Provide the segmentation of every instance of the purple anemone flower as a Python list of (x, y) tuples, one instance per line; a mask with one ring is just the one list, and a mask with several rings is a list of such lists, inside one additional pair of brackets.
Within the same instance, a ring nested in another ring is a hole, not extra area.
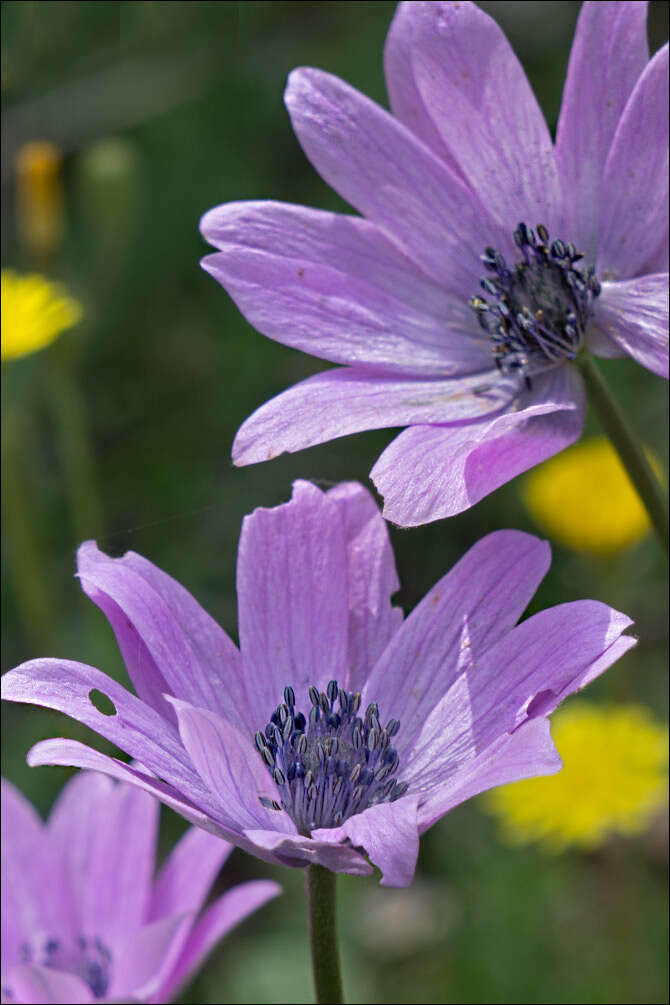
[(270, 338), (342, 366), (313, 376), (264, 404), (240, 428), (232, 448), (237, 465), (258, 462), (362, 430), (407, 426), (381, 454), (370, 475), (385, 501), (384, 517), (411, 527), (463, 511), (507, 481), (573, 443), (581, 434), (586, 406), (582, 378), (573, 362), (584, 350), (605, 357), (628, 355), (658, 375), (668, 375), (668, 190), (667, 45), (649, 60), (645, 2), (587, 2), (582, 8), (571, 53), (555, 144), (516, 56), (498, 25), (473, 3), (412, 2), (399, 5), (386, 42), (385, 70), (392, 115), (333, 75), (311, 68), (296, 69), (289, 77), (285, 100), (297, 138), (318, 172), (363, 218), (268, 201), (227, 203), (204, 214), (201, 233), (218, 250), (201, 264), (223, 285), (249, 322)]
[[(89, 542), (79, 549), (78, 566), (82, 588), (110, 620), (139, 698), (90, 665), (39, 658), (10, 671), (2, 678), (2, 697), (61, 710), (88, 725), (147, 767), (141, 770), (68, 739), (43, 740), (29, 753), (30, 764), (67, 764), (97, 769), (145, 788), (190, 820), (267, 861), (300, 867), (317, 863), (333, 871), (367, 875), (378, 865), (386, 885), (403, 886), (412, 882), (421, 834), (457, 804), (490, 787), (561, 768), (546, 718), (562, 699), (600, 674), (636, 642), (624, 633), (631, 619), (598, 602), (585, 600), (553, 607), (516, 624), (550, 565), (549, 544), (519, 531), (500, 531), (481, 539), (405, 618), (390, 600), (398, 585), (387, 528), (370, 494), (360, 485), (346, 482), (324, 493), (310, 483), (298, 481), (289, 504), (256, 510), (243, 521), (238, 557), (239, 650), (183, 587), (136, 553), (110, 559)], [(108, 696), (112, 714), (105, 714), (95, 705), (96, 691)]]
[(192, 976), (219, 939), (252, 912), (281, 891), (279, 885), (269, 881), (253, 881), (236, 886), (200, 912), (211, 887), (233, 846), (196, 828), (189, 828), (154, 877), (159, 803), (136, 786), (123, 785), (95, 772), (82, 772), (66, 783), (45, 825), (30, 804), (8, 781), (2, 779), (2, 1002), (17, 1003), (169, 1002)]

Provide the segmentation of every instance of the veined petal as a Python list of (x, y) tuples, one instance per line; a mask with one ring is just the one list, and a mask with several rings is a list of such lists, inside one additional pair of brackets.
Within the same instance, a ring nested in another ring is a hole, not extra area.
[(194, 915), (182, 914), (154, 921), (135, 931), (126, 929), (124, 942), (116, 950), (112, 972), (112, 979), (108, 997), (113, 1001), (131, 1000), (140, 1002), (150, 1000), (167, 977), (178, 958), (181, 946), (195, 920)]
[(598, 258), (598, 272), (601, 279), (624, 279), (648, 272), (668, 240), (668, 47), (667, 43), (650, 61), (630, 96), (617, 129), (603, 173), (601, 199), (603, 209)]
[[(167, 720), (100, 671), (81, 663), (52, 659), (37, 659), (21, 665), (1, 677), (3, 699), (29, 703), (59, 710), (91, 728), (139, 761), (183, 795), (216, 818), (217, 808), (192, 766), (175, 729)], [(97, 690), (111, 701), (114, 707), (113, 714), (105, 714), (97, 709), (90, 696)]]
[[(519, 61), (499, 25), (473, 3), (415, 2), (400, 4), (390, 31), (386, 51), (404, 47), (408, 53), (401, 65), (412, 74), (412, 85), (388, 80), (393, 110), (411, 128), (417, 120), (415, 112), (416, 97), (424, 103), (418, 123), (420, 128), (428, 118), (437, 131), (444, 147), (484, 207), (510, 233), (521, 220), (541, 221), (553, 231), (561, 222), (561, 197), (551, 137), (541, 111)], [(484, 228), (480, 250), (489, 242)], [(431, 129), (425, 137), (430, 144), (434, 136)], [(410, 96), (409, 109), (403, 103)]]
[(342, 483), (327, 492), (328, 499), (336, 503), (342, 516), (346, 541), (349, 614), (347, 676), (340, 684), (348, 691), (360, 691), (377, 659), (404, 620), (402, 609), (392, 606), (391, 597), (400, 587), (386, 524), (371, 494), (358, 483)]
[(404, 124), (462, 179), (462, 173), (449, 152), (435, 124), (420, 92), (415, 79), (413, 61), (415, 29), (419, 20), (413, 16), (412, 3), (399, 3), (386, 39), (384, 50), (384, 70), (389, 101), (394, 117)]
[(370, 372), (362, 368), (343, 368), (320, 373), (303, 381), (267, 402), (245, 421), (238, 431), (232, 449), (234, 463), (241, 465), (272, 459), (285, 451), (292, 452), (359, 431), (422, 423), (450, 423), (474, 421), (479, 417), (496, 413), (509, 406), (519, 386), (515, 380), (503, 377), (490, 370), (476, 375), (443, 380), (404, 379)]
[(619, 282), (603, 283), (601, 294), (597, 301), (593, 324), (597, 331), (601, 332), (640, 364), (660, 376), (668, 378), (668, 347), (669, 343), (668, 326), (668, 273), (662, 273)]
[(5, 984), (11, 995), (6, 1001), (19, 1002), (23, 1005), (62, 1005), (66, 1003), (73, 1005), (89, 1005), (96, 1000), (87, 985), (78, 977), (72, 974), (42, 966), (28, 965), (18, 965), (11, 968), (7, 973), (3, 973), (3, 1002), (5, 998), (4, 991)]
[(352, 206), (383, 229), (387, 235), (443, 287), (464, 296), (478, 292), (481, 269), (480, 256), (486, 242), (505, 250), (511, 241), (509, 233), (497, 225), (469, 187), (403, 125), (369, 99), (334, 76), (314, 69), (301, 68), (290, 73), (285, 99), (298, 140), (321, 176)]
[(68, 782), (57, 799), (48, 821), (48, 836), (60, 850), (68, 888), (73, 896), (79, 932), (97, 933), (106, 944), (114, 945), (129, 930), (139, 929), (143, 924), (149, 901), (155, 858), (159, 807), (157, 801), (133, 786), (120, 786), (101, 774), (80, 773)]
[(432, 709), (476, 654), (486, 651), (516, 624), (549, 568), (551, 557), (549, 544), (522, 532), (509, 530), (492, 533), (475, 544), (466, 554), (429, 592), (408, 616), (371, 672), (363, 694), (363, 702), (378, 701), (384, 717), (397, 717), (402, 727), (394, 743), (404, 764), (403, 751), (409, 747)]
[(164, 982), (152, 1000), (157, 1003), (172, 1001), (181, 989), (196, 972), (219, 940), (254, 911), (282, 892), (279, 885), (271, 881), (257, 880), (239, 885), (221, 896), (208, 908), (189, 933), (181, 952)]
[(576, 441), (582, 433), (585, 409), (584, 392), (581, 378), (573, 366), (563, 365), (535, 379), (532, 395), (528, 403), (514, 411), (460, 425), (413, 426), (400, 434), (379, 457), (370, 476), (384, 500), (384, 518), (403, 526), (415, 526), (464, 511), (498, 487)]
[(248, 850), (238, 832), (230, 829), (215, 816), (212, 811), (207, 812), (192, 803), (180, 793), (159, 779), (140, 771), (134, 767), (93, 749), (77, 741), (63, 738), (55, 738), (38, 742), (27, 753), (27, 762), (30, 766), (55, 765), (76, 767), (101, 772), (110, 777), (133, 785), (155, 797), (191, 823), (224, 840), (244, 847)]
[(601, 214), (607, 215), (610, 211), (602, 191), (602, 175), (614, 135), (627, 102), (649, 59), (646, 24), (647, 2), (614, 2), (610, 0), (588, 1), (581, 8), (571, 51), (557, 131), (556, 155), (565, 197), (566, 233), (590, 265), (596, 262)]
[[(250, 712), (256, 730), (263, 730), (275, 708), (283, 699), (284, 686), (291, 685), (302, 703), (310, 683), (324, 689), (330, 679), (340, 680), (346, 678), (349, 613), (346, 552), (342, 517), (336, 504), (309, 482), (296, 481), (290, 502), (272, 509), (258, 508), (243, 521), (238, 552), (237, 581), (240, 647), (242, 652)], [(249, 733), (249, 749), (253, 751), (253, 735)]]
[(310, 837), (282, 834), (274, 830), (246, 830), (244, 835), (254, 845), (254, 854), (271, 853), (281, 864), (296, 868), (303, 868), (312, 864), (318, 864), (334, 872), (339, 872), (355, 875), (369, 875), (373, 870), (361, 853), (349, 845), (327, 841), (320, 841)]
[(283, 834), (295, 832), (295, 826), (286, 813), (266, 809), (260, 802), (261, 798), (271, 801), (278, 801), (277, 789), (253, 745), (253, 738), (244, 736), (228, 721), (207, 710), (198, 709), (176, 699), (171, 699), (177, 714), (181, 738), (199, 774), (216, 801), (221, 804), (226, 817), (241, 831), (247, 828), (273, 828)]
[(166, 691), (192, 703), (221, 713), (231, 701), (238, 707), (244, 708), (238, 651), (226, 634), (200, 606), (185, 588), (144, 558), (131, 552), (114, 560), (98, 550), (94, 542), (85, 542), (78, 551), (78, 572), (84, 590), (103, 611), (112, 625), (129, 673), (139, 695), (165, 716), (170, 712), (161, 695)]
[(410, 794), (391, 803), (379, 803), (351, 817), (338, 828), (316, 830), (313, 838), (334, 841), (349, 840), (353, 846), (362, 848), (382, 873), (381, 885), (396, 887), (409, 886), (413, 879), (419, 848), (419, 835), (417, 819), (418, 796)]
[(457, 805), (488, 789), (524, 778), (553, 774), (561, 769), (562, 762), (551, 737), (549, 720), (543, 717), (528, 720), (514, 733), (501, 736), (482, 752), (441, 784), (436, 786), (421, 803), (419, 809), (419, 825), (421, 834)]
[(281, 343), (336, 363), (372, 365), (385, 372), (439, 375), (475, 372), (490, 364), (490, 352), (476, 329), (466, 295), (450, 295), (396, 248), (376, 226), (358, 218), (269, 201), (232, 203), (210, 210), (201, 221), (202, 234), (221, 251), (205, 258), (200, 264), (226, 289), (249, 322), (265, 335)]
[(232, 851), (234, 846), (218, 837), (192, 826), (174, 847), (161, 867), (154, 884), (146, 920), (153, 920), (183, 912), (196, 912), (200, 910), (220, 870)]
[(623, 654), (637, 640), (621, 634), (632, 623), (626, 616), (598, 602), (586, 600), (561, 605), (542, 611), (520, 624), (484, 653), (472, 648), (468, 662), (449, 690), (428, 715), (413, 750), (407, 752), (403, 764), (402, 778), (410, 783), (412, 792), (417, 786), (426, 792), (443, 783), (500, 737), (517, 729), (529, 719), (548, 715), (569, 694), (582, 688)]

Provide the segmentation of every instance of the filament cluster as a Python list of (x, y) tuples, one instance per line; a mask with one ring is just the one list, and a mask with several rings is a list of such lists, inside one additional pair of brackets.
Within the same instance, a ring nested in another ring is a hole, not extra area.
[(377, 703), (369, 704), (363, 716), (359, 715), (362, 695), (339, 688), (337, 680), (331, 680), (324, 692), (310, 685), (309, 696), (311, 707), (307, 716), (296, 710), (294, 689), (288, 685), (284, 690), (284, 701), (277, 706), (264, 730), (255, 733), (255, 746), (272, 776), (281, 796), (281, 803), (261, 797), (261, 802), (268, 808), (286, 811), (293, 819), (300, 833), (307, 835), (314, 829), (336, 827), (349, 817), (377, 803), (394, 801), (407, 791), (409, 784), (395, 780), (400, 758), (390, 741), (400, 728), (400, 720), (391, 718), (382, 728)]
[(521, 222), (514, 232), (514, 240), (523, 257), (512, 267), (508, 266), (504, 257), (492, 247), (487, 247), (481, 259), (489, 274), (481, 280), (481, 287), (488, 297), (475, 296), (469, 302), (490, 340), (495, 364), (503, 374), (520, 374), (530, 388), (532, 376), (566, 359), (574, 360), (581, 349), (593, 299), (599, 295), (601, 288), (592, 266), (583, 272), (575, 265), (584, 257), (573, 246), (557, 239), (550, 243), (547, 229), (540, 223), (536, 232)]

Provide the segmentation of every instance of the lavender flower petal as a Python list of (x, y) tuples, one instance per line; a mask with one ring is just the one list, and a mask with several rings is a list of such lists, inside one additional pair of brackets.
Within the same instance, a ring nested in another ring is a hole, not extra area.
[(520, 624), (484, 653), (473, 650), (459, 677), (427, 717), (413, 750), (405, 753), (403, 778), (426, 790), (445, 781), (500, 737), (517, 729), (526, 721), (537, 716), (548, 716), (565, 697), (582, 688), (621, 656), (637, 640), (621, 634), (632, 622), (624, 615), (596, 601), (577, 601), (542, 611)]
[(224, 827), (216, 816), (200, 809), (168, 784), (126, 763), (95, 750), (78, 741), (61, 738), (53, 738), (36, 743), (27, 753), (28, 766), (56, 765), (81, 768), (101, 772), (116, 780), (129, 783), (154, 796), (166, 805), (173, 809), (191, 823), (227, 841), (234, 840), (239, 836)]
[[(299, 142), (322, 177), (367, 219), (359, 220), (270, 203), (236, 203), (210, 211), (203, 219), (202, 232), (220, 251), (202, 263), (232, 295), (249, 320), (270, 337), (352, 369), (318, 375), (266, 403), (243, 424), (232, 447), (235, 464), (253, 463), (365, 429), (410, 426), (379, 458), (371, 476), (385, 497), (385, 517), (408, 527), (460, 513), (510, 479), (572, 443), (582, 432), (584, 391), (574, 363), (583, 350), (613, 358), (625, 351), (660, 373), (646, 328), (620, 343), (597, 322), (603, 284), (667, 271), (667, 46), (648, 63), (644, 3), (585, 3), (579, 20), (567, 79), (556, 148), (518, 60), (498, 26), (473, 3), (412, 2), (399, 5), (387, 39), (384, 64), (394, 117), (337, 78), (312, 68), (292, 72), (284, 98)], [(499, 372), (514, 386), (494, 423), (484, 422), (479, 393), (443, 397), (443, 379), (476, 374), (497, 392)], [(560, 383), (563, 416), (520, 415), (528, 402), (550, 404)], [(417, 398), (409, 401), (392, 376), (416, 380)], [(653, 293), (643, 309), (647, 318), (659, 314)], [(440, 426), (456, 422), (472, 429), (441, 432)]]
[(541, 220), (552, 230), (561, 224), (561, 195), (550, 133), (519, 61), (498, 24), (473, 3), (402, 3), (390, 30), (390, 36), (401, 33), (405, 36), (414, 83), (426, 114), (436, 127), (443, 145), (483, 204), (510, 233), (521, 219)]
[[(112, 559), (100, 552), (93, 542), (85, 542), (78, 551), (78, 572), (84, 589), (110, 619), (131, 677), (138, 693), (163, 715), (169, 717), (169, 710), (161, 696), (166, 691), (199, 706), (221, 711), (228, 696), (220, 684), (221, 680), (233, 682), (238, 678), (233, 668), (240, 655), (228, 637), (182, 586), (150, 563), (131, 552), (119, 559)], [(235, 691), (229, 700), (238, 701), (239, 693)]]
[(594, 322), (602, 332), (640, 364), (660, 376), (668, 378), (669, 367), (668, 360), (668, 273), (661, 273), (624, 281), (603, 284), (603, 290)]
[(191, 930), (178, 958), (173, 965), (168, 978), (153, 997), (155, 1003), (173, 1000), (182, 988), (197, 971), (219, 940), (248, 916), (281, 892), (279, 885), (271, 881), (257, 880), (241, 884), (224, 894), (209, 907)]
[[(269, 338), (336, 363), (370, 365), (381, 371), (431, 376), (472, 372), (491, 367), (490, 353), (485, 339), (472, 337), (472, 312), (462, 297), (454, 297), (433, 281), (367, 220), (273, 202), (231, 203), (211, 210), (201, 220), (202, 235), (221, 251), (204, 258), (200, 264), (226, 288), (247, 320)], [(451, 370), (445, 370), (445, 352), (449, 354)]]
[[(513, 627), (548, 565), (547, 545), (518, 532), (501, 532), (480, 543), (429, 595), (405, 623), (390, 601), (397, 583), (387, 532), (368, 494), (349, 483), (326, 492), (297, 481), (292, 501), (272, 510), (258, 510), (245, 520), (239, 564), (241, 658), (229, 670), (245, 677), (246, 710), (226, 707), (226, 717), (166, 694), (179, 722), (179, 734), (167, 720), (91, 667), (59, 661), (35, 661), (7, 674), (2, 683), (6, 697), (64, 709), (119, 744), (146, 766), (128, 765), (70, 740), (45, 741), (30, 751), (29, 762), (83, 765), (124, 780), (157, 797), (203, 828), (267, 861), (296, 868), (316, 863), (335, 871), (365, 876), (372, 870), (366, 855), (383, 870), (385, 884), (404, 885), (412, 876), (420, 828), (444, 805), (499, 778), (556, 768), (555, 756), (547, 735), (526, 725), (545, 718), (564, 696), (596, 677), (636, 641), (623, 633), (630, 619), (592, 600), (549, 610)], [(194, 837), (169, 866), (155, 898), (162, 911), (183, 886)], [(217, 860), (205, 846), (187, 908), (196, 903)], [(90, 693), (97, 687), (114, 701), (114, 715), (106, 716), (91, 705)], [(170, 953), (184, 952), (186, 931), (179, 928), (170, 944)], [(547, 388), (533, 408), (546, 409)]]
[(336, 843), (328, 841), (319, 841), (311, 837), (289, 836), (275, 830), (247, 830), (244, 835), (253, 844), (256, 855), (262, 851), (271, 852), (275, 861), (294, 867), (303, 867), (313, 864), (317, 864), (336, 872), (362, 876), (370, 874), (373, 870), (360, 851), (346, 844)]
[(314, 831), (315, 838), (322, 838), (328, 841), (343, 841), (348, 839), (354, 847), (364, 847), (370, 859), (382, 872), (381, 886), (403, 887), (410, 885), (414, 876), (419, 848), (419, 835), (417, 819), (418, 799), (415, 794), (393, 803), (382, 803), (372, 806), (361, 813), (351, 817), (339, 828)]
[(2, 799), (2, 881), (0, 885), (2, 913), (1, 940), (1, 954), (3, 966), (20, 963), (22, 956), (22, 948), (30, 934), (38, 926), (70, 925), (71, 931), (75, 925), (71, 899), (62, 881), (61, 861), (56, 849), (44, 839), (42, 822), (30, 804), (15, 787), (3, 778), (1, 783)]
[(79, 932), (97, 933), (110, 948), (130, 929), (141, 926), (149, 902), (156, 850), (159, 803), (137, 788), (120, 786), (104, 776), (81, 772), (64, 788), (51, 813), (47, 824), (48, 838), (60, 852), (68, 887), (71, 892)]
[(667, 43), (651, 60), (642, 74), (629, 99), (617, 129), (603, 173), (601, 200), (608, 212), (603, 212), (599, 248), (599, 268), (605, 279), (627, 278), (649, 271), (664, 271), (655, 262), (667, 247), (668, 237), (668, 47)]
[(435, 787), (422, 802), (419, 813), (419, 827), (421, 834), (457, 805), (488, 789), (524, 778), (553, 774), (561, 769), (562, 762), (551, 737), (549, 719), (537, 718), (528, 721), (512, 734), (504, 734), (450, 777), (442, 784)]
[(564, 190), (570, 197), (565, 199), (566, 231), (590, 262), (596, 259), (601, 218), (609, 212), (602, 190), (602, 174), (614, 136), (626, 103), (649, 59), (646, 24), (647, 4), (642, 2), (613, 2), (603, 1), (583, 3), (579, 15), (570, 57), (557, 131), (556, 155)]
[(584, 392), (580, 375), (567, 367), (561, 367), (538, 379), (529, 404), (495, 417), (456, 426), (411, 426), (400, 434), (380, 456), (371, 472), (371, 478), (384, 500), (384, 517), (403, 526), (414, 526), (462, 512), (510, 479), (575, 442), (582, 433), (585, 409)]
[[(38, 659), (26, 663), (2, 676), (2, 699), (36, 704), (59, 710), (85, 724), (126, 751), (169, 784), (214, 816), (218, 813), (216, 803), (204, 787), (183, 749), (176, 730), (156, 712), (103, 673), (86, 665), (64, 660)], [(97, 690), (112, 701), (115, 713), (107, 715), (97, 709), (89, 695)]]
[(195, 920), (194, 915), (184, 913), (146, 924), (138, 930), (128, 930), (123, 944), (118, 947), (114, 959), (113, 978), (107, 995), (112, 1001), (130, 997), (132, 1001), (149, 1001), (155, 996), (161, 984), (167, 980), (178, 958), (180, 948)]
[(311, 484), (300, 481), (295, 483), (291, 503), (271, 509), (258, 509), (244, 519), (240, 540), (237, 573), (239, 632), (249, 704), (255, 729), (263, 729), (285, 686), (290, 683), (301, 695), (313, 683), (323, 688), (331, 678), (341, 679), (346, 673), (348, 629), (347, 573), (343, 526), (337, 506)]
[(59, 1005), (59, 1003), (70, 1003), (70, 1005), (88, 1005), (95, 1002), (95, 998), (85, 983), (75, 975), (41, 966), (31, 965), (18, 965), (9, 969), (4, 977), (12, 991), (14, 998), (23, 1005)]
[(287, 451), (292, 452), (361, 430), (421, 423), (454, 423), (471, 418), (498, 413), (510, 404), (519, 389), (511, 381), (492, 371), (471, 376), (442, 380), (404, 379), (353, 367), (326, 371), (305, 380), (267, 402), (247, 419), (239, 429), (233, 445), (233, 459), (238, 466), (269, 459)]
[(369, 493), (357, 483), (343, 483), (328, 491), (327, 498), (337, 504), (343, 519), (347, 553), (347, 575), (349, 606), (348, 645), (348, 672), (345, 680), (347, 689), (355, 692), (362, 689), (369, 669), (373, 666), (403, 621), (403, 611), (391, 604), (391, 597), (400, 587), (386, 524)]
[(233, 850), (233, 845), (198, 828), (190, 828), (174, 847), (162, 865), (155, 880), (147, 913), (147, 920), (156, 920), (182, 910), (199, 912), (218, 873)]
[(477, 542), (466, 554), (426, 595), (406, 619), (370, 673), (363, 692), (363, 704), (383, 697), (384, 708), (403, 709), (402, 728), (395, 743), (403, 759), (431, 710), (478, 653), (485, 652), (514, 627), (548, 570), (550, 563), (550, 546), (532, 536), (516, 531), (497, 531)]
[(277, 801), (278, 793), (260, 757), (254, 755), (250, 737), (243, 736), (227, 721), (205, 710), (198, 709), (172, 698), (177, 714), (182, 741), (203, 781), (220, 804), (227, 819), (240, 829), (263, 829), (273, 826), (282, 833), (295, 834), (295, 827), (288, 816), (265, 808), (260, 800)]
[(299, 142), (321, 176), (352, 206), (383, 229), (430, 276), (447, 289), (461, 294), (464, 289), (476, 291), (479, 283), (482, 227), (491, 235), (491, 244), (505, 248), (510, 241), (509, 234), (495, 223), (470, 189), (401, 124), (377, 105), (335, 77), (318, 70), (303, 68), (290, 73), (285, 100)]
[(449, 153), (418, 88), (414, 73), (413, 54), (416, 35), (420, 27), (420, 19), (414, 16), (411, 3), (399, 3), (384, 46), (384, 70), (390, 106), (394, 117), (401, 122), (441, 160), (447, 163), (453, 172), (467, 182), (454, 159)]

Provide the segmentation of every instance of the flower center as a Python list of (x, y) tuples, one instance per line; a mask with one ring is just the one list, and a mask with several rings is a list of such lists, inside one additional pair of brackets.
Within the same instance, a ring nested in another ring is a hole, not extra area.
[(599, 295), (601, 288), (592, 266), (583, 272), (574, 265), (584, 257), (573, 246), (557, 239), (550, 243), (547, 229), (539, 223), (536, 233), (523, 222), (514, 232), (514, 241), (524, 257), (510, 268), (501, 254), (491, 247), (486, 248), (481, 260), (491, 274), (480, 281), (487, 297), (474, 296), (469, 303), (477, 315), (480, 325), (490, 338), (495, 365), (504, 374), (520, 374), (530, 389), (532, 376), (566, 359), (573, 360), (581, 349), (593, 299)]
[(308, 717), (296, 710), (294, 689), (288, 685), (284, 690), (284, 701), (276, 708), (264, 730), (255, 733), (255, 745), (273, 778), (281, 796), (281, 804), (261, 796), (263, 806), (277, 810), (284, 809), (292, 818), (301, 834), (308, 836), (312, 830), (339, 826), (344, 820), (376, 803), (394, 801), (407, 791), (409, 785), (394, 778), (400, 759), (390, 741), (400, 728), (400, 721), (392, 718), (382, 729), (377, 703), (368, 704), (364, 717), (358, 715), (361, 702), (361, 693), (347, 692), (332, 679), (324, 693), (310, 685), (309, 694), (311, 705)]
[(73, 974), (80, 978), (87, 984), (95, 998), (103, 998), (107, 991), (110, 981), (111, 953), (99, 937), (89, 938), (79, 935), (75, 946), (70, 946), (51, 936), (32, 947), (26, 943), (22, 947), (23, 962), (39, 965)]

